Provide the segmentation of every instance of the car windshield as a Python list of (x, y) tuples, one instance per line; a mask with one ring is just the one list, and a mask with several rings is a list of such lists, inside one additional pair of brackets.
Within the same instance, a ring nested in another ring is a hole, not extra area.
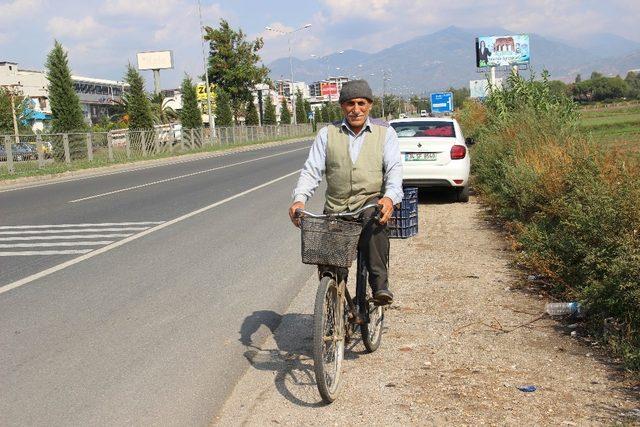
[(405, 122), (395, 122), (390, 125), (396, 130), (398, 137), (402, 138), (413, 137), (456, 137), (453, 122), (449, 121), (409, 121)]

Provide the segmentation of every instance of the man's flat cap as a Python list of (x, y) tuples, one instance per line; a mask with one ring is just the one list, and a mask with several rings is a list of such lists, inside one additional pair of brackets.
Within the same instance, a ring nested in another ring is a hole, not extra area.
[(373, 96), (371, 88), (366, 80), (353, 80), (347, 82), (343, 84), (340, 94), (339, 99), (340, 104), (349, 100), (357, 98), (365, 98), (373, 102)]

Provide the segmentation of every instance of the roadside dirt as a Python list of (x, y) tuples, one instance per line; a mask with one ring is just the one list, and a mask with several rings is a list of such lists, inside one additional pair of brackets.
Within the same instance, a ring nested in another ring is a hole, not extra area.
[[(331, 405), (323, 405), (316, 390), (310, 353), (312, 310), (316, 281), (311, 277), (285, 314), (258, 313), (273, 333), (264, 344), (254, 345), (249, 334), (240, 331), (239, 338), (248, 347), (245, 355), (251, 366), (214, 422), (220, 425), (483, 425), (608, 425), (613, 424), (640, 425), (640, 384), (631, 379), (596, 346), (571, 335), (572, 328), (543, 315), (544, 299), (528, 291), (524, 274), (511, 266), (512, 256), (503, 237), (484, 218), (483, 208), (473, 197), (468, 204), (452, 204), (439, 195), (428, 196), (419, 206), (419, 236), (405, 240), (394, 240), (392, 245), (391, 278), (396, 301), (386, 314), (386, 328), (381, 349), (368, 355), (359, 341), (345, 353), (344, 384), (340, 398)], [(517, 387), (535, 385), (535, 392), (522, 392)]]

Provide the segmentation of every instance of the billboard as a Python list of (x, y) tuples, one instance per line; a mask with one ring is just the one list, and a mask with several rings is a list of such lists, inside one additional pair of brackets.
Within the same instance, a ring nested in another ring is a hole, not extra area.
[[(196, 86), (197, 101), (206, 101), (207, 99), (206, 83), (199, 83)], [(210, 97), (213, 103), (214, 100), (215, 102), (215, 84), (211, 83), (210, 82), (209, 88), (210, 86)]]
[[(489, 83), (488, 79), (482, 79), (480, 80), (470, 80), (469, 86), (470, 90), (470, 98), (486, 98), (489, 94)], [(501, 88), (503, 83), (503, 78), (495, 78), (495, 85), (497, 88)]]
[(152, 51), (150, 52), (141, 52), (137, 53), (137, 57), (138, 67), (139, 70), (148, 70), (173, 69), (173, 58), (172, 51)]
[(476, 38), (476, 66), (479, 68), (498, 66), (510, 66), (522, 64), (528, 64), (530, 61), (530, 52), (529, 35), (524, 34), (519, 35), (497, 36), (485, 36)]
[(337, 83), (323, 83), (325, 82), (321, 83), (321, 96), (325, 96), (334, 97), (338, 95), (338, 87)]

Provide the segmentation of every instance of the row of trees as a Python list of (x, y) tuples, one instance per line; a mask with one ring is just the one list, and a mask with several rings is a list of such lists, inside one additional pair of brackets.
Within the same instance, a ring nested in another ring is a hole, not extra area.
[(619, 76), (611, 77), (607, 77), (600, 73), (593, 71), (588, 80), (583, 80), (580, 74), (577, 75), (574, 82), (569, 84), (556, 80), (549, 82), (549, 88), (554, 94), (572, 97), (576, 101), (581, 103), (611, 101), (623, 99), (640, 99), (640, 73), (633, 72), (629, 71), (624, 79)]

